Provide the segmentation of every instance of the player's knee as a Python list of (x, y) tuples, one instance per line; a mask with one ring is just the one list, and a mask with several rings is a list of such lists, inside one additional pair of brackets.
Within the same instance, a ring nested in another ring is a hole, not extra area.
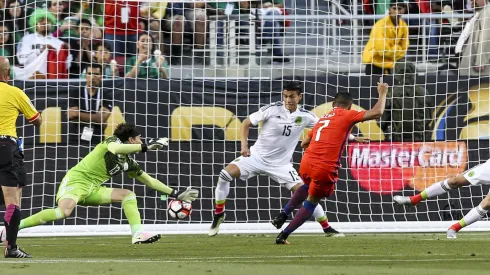
[(233, 164), (229, 164), (220, 172), (220, 176), (223, 173), (229, 177), (231, 179), (227, 181), (231, 181), (235, 178), (241, 177), (240, 176), (240, 171), (239, 167)]
[(136, 194), (133, 192), (129, 190), (124, 189), (123, 192), (122, 200), (122, 204), (132, 201), (137, 201), (136, 198)]
[(482, 201), (480, 204), (482, 208), (487, 210), (490, 209), (490, 191)]
[(73, 212), (74, 208), (67, 207), (63, 208), (59, 207), (60, 210), (63, 216), (59, 218), (66, 218), (70, 216), (71, 216), (72, 212)]
[(465, 186), (470, 185), (470, 184), (464, 176), (460, 174), (452, 178), (448, 179), (448, 186), (452, 189), (456, 189)]

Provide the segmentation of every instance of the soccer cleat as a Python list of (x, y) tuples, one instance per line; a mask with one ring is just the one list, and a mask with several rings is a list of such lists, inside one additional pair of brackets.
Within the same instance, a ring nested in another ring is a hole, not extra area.
[(330, 226), (328, 228), (324, 229), (324, 233), (326, 234), (326, 237), (345, 237), (345, 235), (344, 234), (339, 232)]
[(1, 232), (0, 233), (0, 244), (1, 244), (6, 241), (6, 229), (7, 228), (3, 227)]
[(272, 223), (272, 225), (278, 229), (281, 229), (283, 225), (286, 221), (288, 217), (288, 215), (286, 213), (282, 212), (277, 216), (275, 217), (271, 223)]
[(5, 258), (31, 258), (33, 257), (29, 254), (25, 252), (18, 247), (14, 248), (10, 248), (10, 249), (6, 247), (5, 250), (5, 255), (4, 253)]
[(457, 232), (453, 229), (449, 228), (451, 229), (448, 229), (447, 234), (447, 238), (450, 239), (456, 239), (457, 237)]
[(132, 244), (145, 244), (152, 243), (158, 241), (161, 237), (161, 235), (147, 232), (139, 232), (141, 233), (136, 233), (132, 238)]
[(288, 245), (291, 244), (287, 241), (287, 237), (288, 237), (282, 230), (281, 232), (276, 238), (276, 244)]
[(410, 197), (402, 196), (396, 195), (398, 196), (394, 196), (393, 199), (396, 203), (400, 205), (404, 205), (413, 206), (412, 201), (411, 203)]
[(218, 234), (220, 226), (223, 222), (225, 219), (225, 214), (223, 211), (222, 213), (214, 215), (213, 222), (210, 229), (208, 233), (208, 236), (215, 236)]

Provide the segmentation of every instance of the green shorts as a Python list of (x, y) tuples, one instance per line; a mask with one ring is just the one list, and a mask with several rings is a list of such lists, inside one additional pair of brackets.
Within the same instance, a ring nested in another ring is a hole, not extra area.
[(111, 194), (113, 189), (102, 185), (91, 182), (85, 176), (78, 173), (72, 173), (68, 172), (63, 179), (57, 193), (56, 200), (57, 204), (61, 199), (70, 199), (75, 200), (78, 205), (92, 206), (96, 205), (111, 204)]

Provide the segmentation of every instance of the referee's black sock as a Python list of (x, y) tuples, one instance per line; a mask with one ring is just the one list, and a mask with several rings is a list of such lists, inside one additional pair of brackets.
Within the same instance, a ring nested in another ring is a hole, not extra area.
[(11, 204), (7, 206), (4, 217), (4, 222), (6, 229), (6, 236), (7, 244), (8, 248), (15, 248), (17, 247), (16, 242), (19, 229), (19, 225), (21, 220), (21, 212), (18, 206), (14, 205), (15, 204)]

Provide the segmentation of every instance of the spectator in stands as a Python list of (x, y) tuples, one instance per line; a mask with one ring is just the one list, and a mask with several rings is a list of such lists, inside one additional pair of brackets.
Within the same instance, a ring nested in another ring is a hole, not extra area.
[(91, 21), (93, 26), (94, 25), (99, 26), (103, 26), (104, 24), (104, 7), (102, 3), (94, 1), (95, 0), (83, 0), (78, 7), (75, 7), (75, 12), (76, 16), (79, 20), (83, 19), (87, 19)]
[(184, 32), (190, 32), (194, 34), (194, 46), (200, 49), (204, 48), (206, 44), (206, 34), (207, 22), (206, 5), (204, 2), (200, 3), (172, 3), (167, 6), (166, 14), (163, 29), (171, 34), (171, 48), (170, 55), (173, 63), (180, 63), (178, 59), (182, 56), (183, 52)]
[(7, 25), (2, 22), (0, 22), (0, 56), (3, 56), (9, 59), (10, 64), (13, 64), (12, 59), (13, 61), (13, 51), (12, 36), (10, 31)]
[(68, 68), (70, 67), (72, 58), (68, 50), (69, 46), (65, 45), (65, 43), (52, 35), (52, 26), (56, 25), (56, 18), (48, 11), (44, 9), (37, 9), (29, 16), (29, 23), (30, 31), (34, 32), (23, 37), (17, 48), (17, 55), (19, 63), (25, 67), (21, 70), (15, 69), (16, 78), (26, 79), (31, 77), (64, 78), (68, 78)]
[(455, 52), (460, 55), (459, 74), (462, 75), (466, 75), (484, 77), (488, 77), (490, 74), (490, 5), (487, 0), (472, 0), (472, 3), (475, 10), (475, 14), (465, 26), (461, 35), (457, 42)]
[[(25, 17), (25, 13), (23, 8), (18, 0), (8, 0), (6, 6), (8, 10), (8, 14), (7, 14), (5, 22), (8, 26), (12, 34), (12, 44), (14, 45), (13, 49), (17, 45), (24, 35), (26, 30), (25, 21), (26, 23)], [(13, 61), (17, 64), (16, 60), (12, 60), (11, 61), (11, 65)], [(15, 55), (14, 51), (12, 54)]]
[(163, 1), (153, 2), (152, 2), (141, 5), (140, 10), (141, 20), (145, 22), (146, 28), (144, 29), (148, 30), (153, 37), (156, 44), (157, 49), (163, 50), (163, 44), (162, 21), (164, 20), (169, 3)]
[(373, 80), (378, 80), (380, 75), (389, 74), (394, 67), (395, 63), (405, 57), (409, 45), (408, 34), (408, 27), (406, 22), (400, 17), (407, 12), (407, 7), (405, 3), (399, 0), (394, 0), (390, 5), (389, 14), (385, 17), (376, 22), (371, 31), (369, 40), (362, 54), (362, 61), (366, 66), (365, 73), (368, 75), (373, 75)]
[(102, 83), (102, 65), (93, 63), (87, 66), (86, 77), (86, 86), (80, 86), (79, 90), (71, 94), (67, 113), (67, 117), (69, 122), (69, 144), (74, 145), (82, 144), (85, 145), (94, 146), (104, 140), (104, 131), (107, 125), (106, 123), (112, 110), (112, 94), (105, 93), (101, 87)]
[(444, 14), (449, 16), (448, 18), (442, 19), (438, 19), (428, 20), (429, 46), (428, 54), (430, 59), (434, 58), (435, 59), (439, 58), (439, 52), (441, 48), (441, 35), (448, 34), (452, 33), (452, 27), (459, 23), (460, 19), (449, 17), (454, 13), (452, 6), (452, 1), (442, 0), (433, 0), (431, 3), (431, 9), (432, 13)]
[(143, 31), (140, 26), (139, 9), (139, 2), (131, 1), (107, 0), (105, 1), (104, 18), (104, 22), (105, 26), (104, 31), (104, 39), (111, 42), (116, 55), (122, 56), (128, 54), (133, 56), (136, 52), (136, 42), (138, 38), (138, 34)]
[[(241, 1), (239, 2), (211, 2), (207, 4), (208, 11), (212, 15), (239, 15), (237, 14), (248, 12), (250, 8), (250, 2), (246, 1)], [(224, 24), (221, 18), (217, 23), (217, 45), (224, 45)], [(241, 25), (248, 25), (248, 21), (242, 21), (238, 23)], [(222, 52), (218, 52), (218, 56), (222, 56)]]
[[(272, 49), (273, 62), (282, 63), (286, 63), (290, 62), (290, 59), (284, 56), (282, 48), (281, 38), (284, 33), (285, 22), (277, 20), (268, 20), (262, 22), (262, 36), (265, 40), (262, 42), (271, 43)], [(262, 14), (268, 16), (274, 15), (279, 16), (284, 15), (284, 0), (275, 0), (273, 1), (266, 1), (262, 2), (258, 8), (262, 8)]]
[(152, 36), (147, 33), (141, 33), (138, 39), (137, 48), (137, 55), (129, 58), (126, 61), (126, 77), (147, 79), (150, 78), (156, 79), (161, 78), (167, 78), (168, 72), (168, 65), (163, 55), (155, 55), (156, 45), (154, 44)]
[(416, 68), (414, 63), (408, 62), (404, 63), (395, 63), (394, 74), (394, 81), (393, 86), (388, 93), (385, 111), (380, 121), (380, 125), (386, 136), (391, 136), (390, 140), (398, 142), (405, 141), (409, 141), (413, 142), (418, 141), (429, 141), (431, 137), (430, 125), (433, 121), (433, 115), (434, 101), (433, 96), (428, 95), (422, 85), (416, 85)]
[(65, 7), (65, 1), (63, 0), (52, 0), (48, 2), (49, 7), (48, 10), (54, 15), (58, 22), (61, 22), (64, 18), (68, 16), (68, 10), (66, 5)]
[[(112, 60), (113, 54), (112, 50), (109, 43), (103, 42), (93, 43), (93, 57), (92, 62), (98, 64), (102, 65), (102, 78), (111, 78), (118, 77), (119, 75), (118, 65)], [(86, 67), (81, 76), (82, 79), (85, 79), (86, 73)]]
[(81, 73), (85, 70), (86, 65), (92, 61), (92, 29), (92, 24), (90, 20), (83, 18), (78, 24), (76, 32), (77, 37), (71, 37), (68, 39), (70, 47), (70, 52), (74, 59), (71, 66), (70, 71), (70, 78), (79, 78)]

